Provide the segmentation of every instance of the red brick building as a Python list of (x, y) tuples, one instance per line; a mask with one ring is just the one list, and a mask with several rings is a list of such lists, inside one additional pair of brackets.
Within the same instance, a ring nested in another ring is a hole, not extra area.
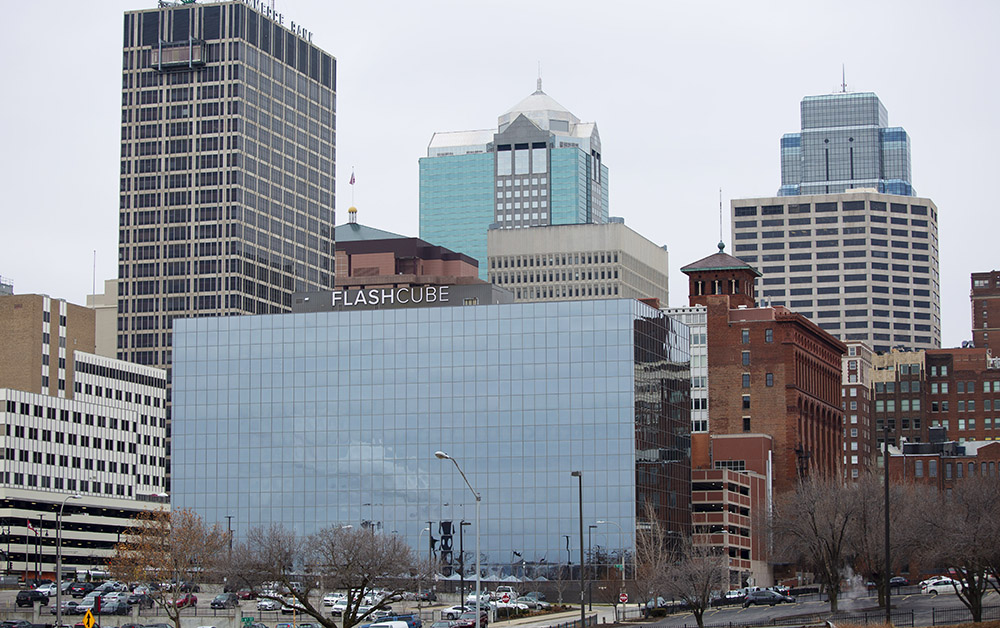
[(973, 273), (971, 277), (971, 284), (972, 336), (974, 346), (988, 349), (994, 354), (1000, 357), (1000, 271), (993, 270), (989, 272)]
[(978, 475), (997, 478), (1000, 471), (1000, 442), (969, 441), (962, 443), (951, 441), (925, 443), (905, 443), (901, 449), (890, 448), (890, 478), (896, 482), (912, 482), (935, 486), (940, 490), (948, 491), (964, 479)]
[(354, 220), (355, 214), (351, 213), (352, 222), (335, 228), (336, 247), (335, 256), (335, 284), (338, 289), (360, 289), (374, 287), (396, 287), (430, 285), (449, 285), (475, 283), (485, 283), (478, 279), (478, 263), (471, 257), (415, 238), (403, 236), (358, 224)]
[(766, 555), (766, 537), (762, 523), (770, 509), (771, 491), (771, 460), (772, 438), (765, 434), (735, 434), (708, 437), (709, 446), (705, 448), (710, 457), (700, 467), (692, 470), (692, 522), (695, 544), (715, 547), (729, 558), (730, 588), (738, 588), (752, 583), (761, 586), (771, 585), (771, 574)]
[[(753, 283), (759, 273), (745, 262), (724, 253), (721, 243), (719, 252), (681, 269), (689, 278), (689, 305), (704, 305), (707, 309), (709, 409), (709, 434), (765, 433), (773, 438), (773, 467), (774, 489), (779, 492), (793, 489), (797, 478), (816, 473), (827, 475), (840, 474), (844, 415), (841, 409), (841, 358), (847, 346), (804, 317), (782, 307), (756, 308)], [(705, 446), (706, 438), (692, 441), (692, 449)], [(704, 452), (693, 451), (693, 460), (704, 460)]]

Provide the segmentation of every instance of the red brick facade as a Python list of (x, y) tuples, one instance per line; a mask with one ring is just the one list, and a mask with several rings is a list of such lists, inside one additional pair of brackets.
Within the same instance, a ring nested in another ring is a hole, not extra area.
[(842, 412), (840, 408), (841, 357), (846, 346), (802, 316), (781, 308), (730, 309), (727, 295), (708, 297), (708, 344), (710, 431), (713, 435), (752, 432), (770, 434), (774, 440), (774, 483), (776, 492), (792, 490), (797, 478), (814, 472), (826, 475), (839, 474), (842, 445)]
[(993, 270), (989, 272), (973, 273), (971, 277), (971, 289), (972, 339), (976, 347), (989, 349), (993, 355), (1000, 356), (1000, 271)]

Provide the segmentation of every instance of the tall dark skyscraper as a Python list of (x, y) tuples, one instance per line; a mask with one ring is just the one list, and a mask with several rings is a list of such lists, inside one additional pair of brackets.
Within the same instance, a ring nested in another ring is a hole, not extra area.
[(311, 43), (312, 33), (261, 3), (249, 0), (202, 4), (161, 2), (159, 8), (128, 12), (124, 15), (120, 202), (119, 277), (117, 357), (134, 362), (171, 368), (171, 322), (177, 318), (286, 312), (290, 309), (292, 292), (333, 288), (334, 235), (336, 59)]

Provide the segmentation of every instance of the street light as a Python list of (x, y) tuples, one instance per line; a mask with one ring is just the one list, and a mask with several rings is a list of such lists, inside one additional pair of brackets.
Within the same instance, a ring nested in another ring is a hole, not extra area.
[[(417, 598), (418, 604), (418, 617), (422, 604), (421, 590), (422, 584), (422, 570), (421, 568), (418, 584)], [(417, 556), (418, 564), (419, 562), (421, 539), (424, 532), (430, 533), (430, 527), (425, 527), (418, 533)], [(428, 567), (431, 561), (430, 550), (428, 552)]]
[(474, 496), (476, 501), (476, 601), (476, 628), (479, 628), (481, 621), (480, 599), (481, 593), (481, 576), (480, 557), (481, 553), (480, 542), (480, 512), (481, 494), (474, 489), (458, 463), (453, 457), (442, 451), (436, 451), (434, 455), (441, 460), (451, 460)]
[[(588, 526), (588, 568), (593, 562), (592, 537), (591, 531), (599, 526), (592, 524)], [(593, 574), (588, 572), (588, 588), (589, 610), (593, 611), (592, 604), (592, 586)]]
[(459, 604), (464, 604), (465, 597), (464, 588), (465, 575), (464, 554), (464, 527), (471, 525), (471, 522), (465, 521), (464, 519), (460, 521), (460, 554), (459, 558), (460, 572), (460, 600)]
[(599, 520), (595, 523), (599, 525), (608, 524), (614, 525), (618, 528), (620, 535), (620, 542), (622, 581), (622, 591), (624, 591), (626, 577), (625, 574), (625, 558), (624, 535), (622, 527), (616, 521), (603, 520)]
[(69, 495), (61, 502), (57, 519), (57, 567), (56, 582), (57, 586), (56, 597), (56, 624), (57, 628), (61, 628), (62, 624), (61, 620), (62, 616), (61, 598), (62, 584), (62, 563), (61, 540), (62, 520), (63, 512), (66, 502), (70, 499), (82, 500), (82, 494), (75, 494)]
[(582, 471), (572, 471), (571, 476), (576, 477), (579, 482), (579, 532), (580, 554), (580, 601), (581, 623), (581, 628), (586, 624), (585, 617), (584, 568), (585, 564), (584, 559), (583, 530), (583, 507), (582, 502), (583, 498), (582, 489)]

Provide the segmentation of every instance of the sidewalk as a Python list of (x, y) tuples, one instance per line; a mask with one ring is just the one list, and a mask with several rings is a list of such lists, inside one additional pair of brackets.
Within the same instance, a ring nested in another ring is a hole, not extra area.
[[(516, 627), (521, 628), (542, 628), (579, 620), (580, 616), (579, 606), (573, 610), (546, 614), (541, 616), (525, 617), (493, 622), (490, 624), (498, 628)], [(585, 616), (589, 619), (594, 616), (598, 625), (615, 623), (615, 607), (595, 604), (592, 610), (585, 610)]]

